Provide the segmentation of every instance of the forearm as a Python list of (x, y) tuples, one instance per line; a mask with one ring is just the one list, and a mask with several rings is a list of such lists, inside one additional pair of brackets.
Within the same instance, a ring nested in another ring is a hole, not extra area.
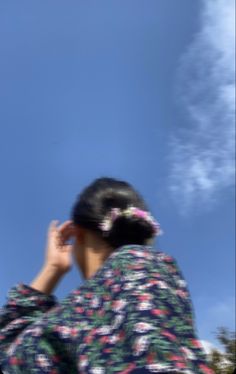
[(46, 294), (46, 295), (50, 295), (56, 287), (58, 284), (63, 275), (64, 274), (59, 273), (53, 269), (49, 267), (44, 267), (36, 277), (30, 285), (30, 287), (31, 287), (36, 290)]

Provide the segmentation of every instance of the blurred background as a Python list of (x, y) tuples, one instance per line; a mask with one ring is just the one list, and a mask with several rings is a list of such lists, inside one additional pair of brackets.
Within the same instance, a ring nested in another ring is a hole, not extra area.
[[(0, 304), (4, 305), (9, 288), (20, 282), (30, 284), (40, 270), (43, 264), (48, 228), (51, 220), (66, 221), (77, 195), (97, 177), (108, 176), (128, 181), (143, 195), (156, 219), (160, 222), (164, 234), (156, 240), (155, 247), (175, 257), (188, 283), (194, 307), (198, 335), (206, 346), (219, 345), (214, 333), (219, 325), (235, 331), (235, 253), (235, 176), (234, 83), (235, 79), (234, 50), (234, 0), (178, 1), (171, 0), (85, 1), (2, 1), (0, 5), (0, 166), (1, 173), (0, 196)], [(54, 292), (60, 301), (72, 290), (85, 282), (75, 265)]]

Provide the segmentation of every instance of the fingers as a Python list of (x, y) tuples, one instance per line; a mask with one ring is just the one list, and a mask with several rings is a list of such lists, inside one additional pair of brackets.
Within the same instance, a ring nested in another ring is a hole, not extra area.
[(59, 222), (58, 220), (52, 220), (49, 229), (49, 234), (53, 233), (56, 234), (57, 237), (60, 238), (61, 244), (62, 244), (66, 241), (71, 237), (74, 236), (75, 230), (75, 228), (73, 222), (70, 220), (68, 220), (63, 223), (59, 226), (57, 226)]
[(75, 234), (75, 229), (72, 221), (67, 221), (61, 225), (58, 229), (59, 232), (63, 240), (66, 241)]

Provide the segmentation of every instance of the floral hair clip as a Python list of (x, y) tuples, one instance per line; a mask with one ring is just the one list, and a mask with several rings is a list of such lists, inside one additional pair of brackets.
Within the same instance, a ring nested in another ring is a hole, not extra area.
[(133, 216), (142, 218), (151, 224), (154, 228), (155, 234), (156, 236), (164, 234), (160, 227), (160, 225), (152, 216), (149, 212), (140, 209), (132, 206), (131, 206), (124, 210), (119, 209), (121, 208), (112, 208), (110, 213), (106, 216), (102, 223), (99, 226), (102, 231), (106, 233), (109, 232), (112, 227), (113, 223), (116, 219), (118, 217), (122, 215), (128, 217)]

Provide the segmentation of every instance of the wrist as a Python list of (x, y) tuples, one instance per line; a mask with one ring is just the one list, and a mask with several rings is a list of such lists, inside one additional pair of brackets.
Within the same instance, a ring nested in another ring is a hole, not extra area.
[(41, 271), (45, 273), (46, 274), (48, 274), (48, 276), (61, 277), (66, 273), (62, 271), (55, 266), (50, 264), (46, 264), (46, 262), (43, 266)]
[(45, 265), (34, 280), (33, 281), (30, 286), (35, 289), (39, 291), (48, 295), (50, 295), (53, 291), (57, 285), (63, 275), (62, 273), (58, 271), (59, 270), (49, 265)]

